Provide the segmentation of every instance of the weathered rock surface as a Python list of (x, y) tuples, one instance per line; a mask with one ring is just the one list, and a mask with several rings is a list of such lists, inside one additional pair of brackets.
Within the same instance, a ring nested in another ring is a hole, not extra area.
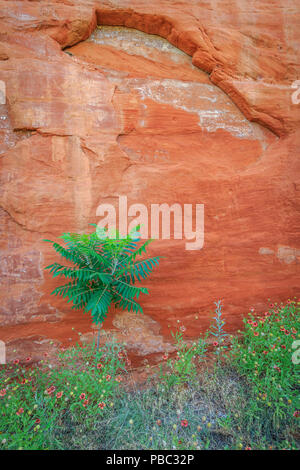
[(185, 251), (185, 240), (163, 240), (152, 243), (151, 252), (167, 256), (148, 284), (152, 294), (143, 300), (145, 316), (134, 320), (131, 315), (118, 313), (107, 321), (105, 328), (125, 339), (134, 357), (152, 357), (170, 349), (169, 332), (179, 319), (185, 324), (188, 336), (193, 337), (208, 326), (214, 299), (223, 298), (228, 328), (235, 330), (249, 307), (265, 308), (268, 297), (278, 301), (299, 294), (300, 230), (299, 218), (300, 164), (299, 105), (293, 104), (291, 84), (299, 77), (300, 9), (296, 1), (285, 5), (278, 1), (232, 2), (134, 1), (82, 1), (54, 2), (0, 1), (0, 79), (6, 84), (6, 103), (0, 105), (1, 204), (0, 338), (7, 342), (9, 358), (28, 353), (33, 357), (39, 356), (43, 343), (48, 352), (58, 344), (68, 345), (77, 340), (73, 326), (88, 340), (92, 332), (89, 317), (69, 311), (65, 302), (49, 295), (56, 283), (42, 270), (55, 256), (41, 239), (57, 237), (64, 231), (89, 231), (89, 223), (97, 223), (96, 208), (102, 202), (117, 204), (119, 195), (127, 195), (129, 204), (142, 203), (149, 207), (155, 203), (205, 204), (205, 242), (202, 251)]

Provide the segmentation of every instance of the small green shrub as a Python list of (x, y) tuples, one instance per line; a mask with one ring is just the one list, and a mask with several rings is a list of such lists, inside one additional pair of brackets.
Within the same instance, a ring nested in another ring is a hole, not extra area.
[[(188, 345), (183, 336), (183, 332), (185, 331), (185, 327), (182, 325), (177, 332), (171, 332), (173, 339), (174, 337), (176, 352), (176, 359), (171, 358), (166, 361), (167, 371), (163, 371), (162, 365), (160, 368), (160, 377), (167, 387), (169, 388), (176, 384), (177, 385), (185, 383), (195, 379), (197, 372), (197, 365), (204, 360), (207, 348), (205, 338), (199, 338), (197, 342), (193, 342), (193, 345)], [(167, 356), (165, 356), (166, 360)]]
[[(160, 257), (154, 257), (141, 260), (136, 259), (144, 253), (151, 240), (148, 240), (139, 246), (139, 240), (132, 240), (134, 233), (120, 239), (117, 232), (114, 238), (109, 238), (104, 230), (97, 230), (90, 234), (65, 233), (61, 236), (66, 246), (61, 245), (49, 240), (43, 240), (51, 243), (55, 251), (75, 266), (67, 266), (56, 262), (46, 267), (54, 278), (63, 277), (70, 279), (68, 283), (58, 287), (52, 291), (52, 295), (61, 296), (73, 304), (73, 309), (83, 309), (85, 313), (91, 312), (92, 320), (99, 328), (98, 333), (97, 348), (99, 348), (100, 329), (112, 305), (128, 311), (143, 312), (141, 305), (137, 301), (141, 293), (148, 294), (148, 289), (144, 287), (137, 287), (135, 283), (145, 279), (150, 275), (156, 265), (158, 266)], [(138, 232), (134, 232), (136, 237)]]

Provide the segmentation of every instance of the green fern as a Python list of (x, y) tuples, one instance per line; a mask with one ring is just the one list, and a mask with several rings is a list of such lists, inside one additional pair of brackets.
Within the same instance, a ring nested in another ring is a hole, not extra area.
[[(159, 263), (160, 257), (154, 257), (141, 260), (136, 259), (144, 253), (151, 240), (140, 245), (139, 240), (132, 240), (130, 234), (125, 238), (119, 238), (117, 233), (116, 238), (99, 238), (97, 231), (90, 234), (65, 233), (60, 237), (64, 242), (64, 246), (50, 240), (43, 240), (52, 244), (55, 251), (73, 265), (66, 266), (56, 262), (46, 267), (54, 278), (63, 277), (67, 279), (67, 283), (54, 289), (51, 294), (65, 298), (69, 302), (73, 304), (72, 309), (83, 309), (84, 313), (91, 313), (93, 323), (97, 324), (100, 332), (101, 326), (107, 315), (111, 305), (137, 313), (144, 313), (138, 301), (140, 294), (148, 294), (148, 288), (136, 286), (135, 283), (147, 278)], [(98, 336), (97, 347), (99, 347), (99, 334)]]

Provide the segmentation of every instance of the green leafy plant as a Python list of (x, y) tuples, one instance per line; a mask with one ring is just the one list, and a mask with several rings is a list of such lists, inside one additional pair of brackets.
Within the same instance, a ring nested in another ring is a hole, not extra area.
[(216, 307), (215, 311), (215, 315), (213, 318), (214, 321), (210, 328), (209, 332), (214, 338), (213, 347), (214, 345), (214, 353), (217, 358), (218, 364), (225, 355), (225, 351), (227, 348), (225, 341), (228, 336), (224, 329), (225, 321), (223, 317), (222, 308), (223, 306), (220, 299), (219, 301), (215, 302)]
[(185, 331), (185, 327), (182, 325), (179, 329), (179, 331), (171, 332), (171, 334), (175, 342), (176, 351), (177, 351), (176, 359), (170, 359), (167, 361), (168, 373), (164, 374), (161, 366), (160, 371), (160, 376), (163, 382), (169, 387), (171, 387), (176, 384), (182, 384), (194, 379), (197, 373), (196, 361), (199, 363), (203, 361), (206, 355), (207, 347), (206, 342), (207, 334), (204, 338), (200, 337), (197, 342), (193, 342), (192, 344), (188, 344), (184, 339), (183, 331)]
[(113, 238), (108, 238), (107, 233), (96, 231), (90, 234), (64, 233), (61, 237), (67, 246), (48, 240), (44, 240), (53, 244), (54, 250), (74, 266), (67, 266), (56, 262), (46, 267), (54, 277), (65, 277), (70, 281), (54, 289), (52, 295), (61, 296), (74, 304), (73, 309), (82, 309), (86, 312), (91, 312), (92, 320), (98, 327), (97, 350), (99, 346), (100, 328), (111, 306), (119, 307), (124, 310), (132, 311), (136, 313), (144, 311), (138, 301), (140, 294), (148, 294), (148, 289), (144, 287), (138, 287), (134, 283), (145, 279), (150, 275), (154, 267), (158, 266), (160, 257), (153, 257), (141, 260), (137, 258), (144, 253), (151, 240), (150, 239), (140, 245), (139, 240), (133, 240), (131, 233), (125, 238), (119, 238), (118, 234)]

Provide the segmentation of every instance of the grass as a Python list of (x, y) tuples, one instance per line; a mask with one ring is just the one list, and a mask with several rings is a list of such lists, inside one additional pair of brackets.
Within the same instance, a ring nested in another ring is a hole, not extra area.
[[(140, 388), (133, 380), (124, 346), (114, 342), (106, 344), (98, 353), (93, 346), (79, 346), (59, 353), (59, 364), (51, 367), (46, 357), (38, 366), (29, 369), (18, 363), (3, 367), (0, 373), (0, 449), (99, 449), (122, 450), (149, 449), (153, 450), (174, 449), (299, 449), (299, 365), (293, 349), (299, 335), (299, 323), (300, 303), (295, 301), (272, 306), (263, 316), (251, 312), (245, 319), (245, 328), (238, 338), (226, 335), (220, 303), (216, 303), (216, 313), (212, 327), (203, 338), (192, 344), (185, 342), (183, 325), (173, 335), (177, 351), (175, 360), (165, 357), (164, 365), (157, 368), (155, 377), (150, 378), (146, 387)], [(209, 354), (215, 356), (214, 365), (207, 366), (208, 337), (213, 339), (213, 349)]]

